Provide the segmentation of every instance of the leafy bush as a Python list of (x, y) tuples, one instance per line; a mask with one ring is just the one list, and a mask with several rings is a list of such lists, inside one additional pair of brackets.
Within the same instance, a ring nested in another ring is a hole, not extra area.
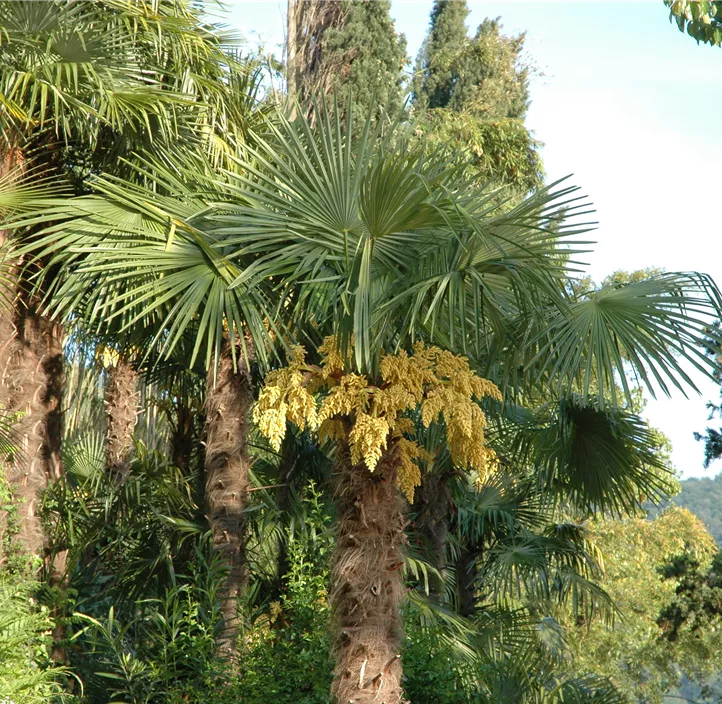
[(218, 560), (210, 557), (208, 541), (204, 539), (197, 546), (191, 574), (185, 577), (178, 574), (179, 583), (171, 587), (159, 598), (137, 600), (135, 616), (118, 621), (113, 606), (102, 619), (81, 613), (75, 615), (77, 624), (83, 626), (72, 638), (75, 652), (74, 665), (85, 683), (87, 700), (95, 704), (110, 702), (126, 702), (130, 704), (171, 704), (185, 702), (201, 704), (210, 701), (225, 677), (223, 665), (215, 661), (215, 636), (219, 621), (217, 588), (222, 575)]
[(12, 702), (16, 704), (38, 704), (47, 702), (60, 691), (56, 676), (59, 671), (52, 668), (47, 655), (48, 640), (53, 624), (46, 609), (39, 606), (33, 596), (37, 587), (35, 583), (16, 576), (0, 575), (0, 702)]

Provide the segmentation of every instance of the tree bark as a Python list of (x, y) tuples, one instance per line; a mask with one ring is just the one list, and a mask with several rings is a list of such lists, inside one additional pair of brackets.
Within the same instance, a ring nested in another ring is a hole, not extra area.
[[(62, 412), (62, 399), (65, 386), (61, 327), (38, 313), (38, 298), (30, 296), (28, 284), (22, 280), (21, 261), (4, 261), (4, 278), (8, 279), (9, 288), (0, 307), (0, 405), (6, 412), (19, 415), (14, 427), (22, 441), (9, 473), (8, 480), (16, 496), (21, 499), (18, 514), (20, 525), (19, 542), (29, 553), (40, 556), (47, 553), (42, 523), (39, 515), (40, 493), (51, 480), (59, 478), (62, 472), (61, 455), (63, 425)], [(21, 148), (4, 149), (0, 157), (0, 175), (7, 176), (15, 171), (22, 173), (25, 157)], [(56, 557), (56, 571), (64, 568), (64, 552)], [(0, 230), (0, 249), (7, 243), (7, 232)]]
[(294, 102), (296, 98), (297, 88), (296, 56), (297, 46), (297, 19), (298, 9), (297, 7), (299, 0), (288, 0), (287, 7), (287, 26), (286, 49), (286, 67), (287, 93), (291, 110), (290, 119), (294, 120), (296, 112)]
[(250, 409), (253, 401), (248, 360), (237, 359), (238, 370), (234, 372), (233, 362), (229, 351), (221, 357), (215, 380), (211, 369), (208, 377), (205, 468), (206, 480), (206, 500), (214, 547), (228, 570), (221, 592), (221, 613), (223, 622), (217, 645), (219, 654), (226, 656), (236, 653), (240, 624), (238, 613), (238, 601), (245, 588), (248, 576), (245, 561), (245, 522), (244, 511), (248, 487), (248, 473), (251, 463), (247, 443)]
[(405, 594), (403, 575), (403, 548), (406, 542), (405, 501), (395, 484), (396, 467), (388, 457), (383, 457), (373, 474), (363, 465), (352, 466), (348, 446), (340, 445), (338, 450), (335, 495), (338, 513), (338, 539), (333, 563), (331, 601), (334, 623), (334, 649), (336, 658), (332, 694), (339, 704), (400, 704), (405, 701), (401, 684), (402, 668), (400, 651), (403, 634), (401, 607)]
[(16, 496), (22, 500), (19, 509), (20, 532), (17, 538), (29, 553), (39, 556), (43, 554), (44, 532), (39, 513), (41, 492), (51, 481), (61, 476), (62, 414), (62, 399), (64, 387), (62, 332), (59, 326), (37, 313), (37, 304), (25, 291), (19, 274), (16, 269), (12, 274), (15, 299), (13, 309), (0, 308), (0, 403), (8, 413), (18, 413), (15, 429), (22, 441), (8, 478)]
[(138, 412), (138, 393), (136, 389), (138, 375), (128, 362), (121, 358), (110, 370), (106, 384), (105, 393), (105, 405), (107, 421), (107, 463), (108, 469), (122, 477), (129, 471), (129, 456), (132, 450), (134, 433)]

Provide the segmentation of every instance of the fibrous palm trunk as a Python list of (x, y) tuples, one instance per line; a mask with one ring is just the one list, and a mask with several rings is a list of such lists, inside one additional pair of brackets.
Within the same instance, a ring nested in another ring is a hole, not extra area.
[(244, 510), (248, 487), (248, 474), (251, 460), (248, 453), (247, 438), (252, 396), (248, 360), (237, 359), (238, 368), (235, 372), (231, 355), (227, 352), (220, 360), (216, 377), (209, 371), (207, 399), (205, 472), (206, 476), (206, 501), (214, 548), (227, 568), (227, 574), (221, 592), (221, 611), (223, 625), (218, 642), (219, 655), (227, 655), (236, 652), (239, 632), (238, 603), (247, 581), (247, 572), (245, 562), (245, 525)]
[(107, 421), (107, 462), (108, 468), (122, 478), (129, 470), (128, 459), (133, 446), (133, 438), (138, 412), (138, 394), (136, 389), (138, 376), (136, 372), (128, 362), (120, 359), (109, 371), (105, 392), (105, 405)]
[[(18, 450), (6, 468), (6, 475), (15, 496), (20, 500), (17, 508), (18, 532), (15, 538), (28, 554), (43, 559), (43, 572), (51, 587), (62, 585), (68, 550), (48, 542), (40, 512), (41, 494), (51, 481), (58, 479), (62, 474), (63, 396), (65, 385), (62, 330), (59, 325), (41, 315), (38, 309), (40, 297), (31, 293), (29, 284), (23, 279), (22, 262), (11, 255), (3, 261), (4, 295), (0, 305), (0, 407), (15, 420), (14, 429), (20, 440)], [(21, 173), (24, 167), (24, 153), (20, 148), (5, 149), (0, 158), (0, 176), (7, 177), (14, 172)], [(64, 625), (58, 619), (52, 632), (54, 643), (51, 655), (55, 661), (65, 662), (65, 650), (60, 644), (64, 637)], [(7, 233), (0, 229), (0, 252), (7, 257)], [(56, 618), (60, 612), (53, 606), (50, 614)]]
[(395, 483), (396, 467), (388, 457), (382, 458), (373, 474), (363, 464), (353, 466), (348, 446), (340, 446), (338, 452), (335, 494), (338, 513), (338, 539), (333, 564), (331, 601), (334, 618), (334, 648), (336, 660), (332, 693), (339, 704), (399, 704), (405, 701), (401, 684), (402, 670), (400, 650), (403, 634), (401, 607), (405, 594), (403, 575), (403, 549), (406, 542), (405, 502)]
[(10, 292), (14, 299), (12, 306), (0, 306), (0, 407), (17, 418), (14, 428), (21, 442), (9, 472), (9, 481), (15, 494), (21, 501), (18, 510), (20, 532), (17, 537), (20, 543), (30, 554), (42, 556), (44, 546), (44, 531), (39, 513), (40, 493), (50, 481), (61, 475), (62, 413), (62, 398), (64, 386), (62, 331), (58, 325), (38, 313), (36, 301), (26, 291), (17, 265), (6, 268), (6, 278), (10, 278)]

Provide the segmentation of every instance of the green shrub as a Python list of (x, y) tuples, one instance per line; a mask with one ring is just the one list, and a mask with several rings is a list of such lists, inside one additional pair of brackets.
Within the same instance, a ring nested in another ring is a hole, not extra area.
[(16, 575), (0, 575), (0, 702), (12, 702), (16, 704), (39, 704), (51, 701), (60, 691), (56, 676), (60, 671), (52, 668), (48, 656), (49, 638), (53, 625), (46, 609), (39, 606), (34, 598), (37, 585)]

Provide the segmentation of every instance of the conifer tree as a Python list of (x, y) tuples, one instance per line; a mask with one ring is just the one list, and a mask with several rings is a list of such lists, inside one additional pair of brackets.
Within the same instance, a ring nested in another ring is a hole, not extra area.
[(377, 104), (390, 114), (398, 114), (403, 104), (404, 92), (403, 69), (407, 61), (405, 37), (396, 33), (388, 0), (353, 0), (349, 3), (335, 0), (289, 0), (289, 14), (288, 77), (289, 91), (310, 114), (312, 98), (323, 96), (334, 96), (343, 107), (350, 94), (360, 114), (366, 114)]
[(419, 53), (413, 89), (414, 102), (421, 107), (432, 109), (448, 107), (454, 92), (455, 74), (458, 70), (458, 60), (461, 56), (467, 43), (467, 29), (465, 24), (469, 11), (466, 0), (451, 2), (447, 0), (435, 0), (430, 17), (430, 28)]
[(431, 15), (429, 32), (418, 56), (414, 87), (414, 101), (418, 107), (427, 109), (448, 108), (458, 112), (464, 111), (491, 119), (515, 118), (523, 119), (528, 105), (528, 67), (521, 62), (521, 55), (524, 45), (525, 35), (503, 36), (499, 19), (484, 19), (473, 38), (468, 38), (465, 22), (469, 12), (466, 1), (435, 0)]
[(523, 193), (542, 185), (543, 177), (537, 142), (523, 122), (529, 102), (529, 68), (522, 59), (525, 35), (504, 36), (499, 18), (482, 22), (472, 38), (467, 35), (466, 20), (470, 12), (466, 1), (435, 0), (431, 13), (429, 30), (418, 56), (412, 94), (421, 132), (431, 147), (441, 146), (456, 154), (462, 153), (468, 157), (470, 176), (485, 182), (511, 186), (515, 191)]

